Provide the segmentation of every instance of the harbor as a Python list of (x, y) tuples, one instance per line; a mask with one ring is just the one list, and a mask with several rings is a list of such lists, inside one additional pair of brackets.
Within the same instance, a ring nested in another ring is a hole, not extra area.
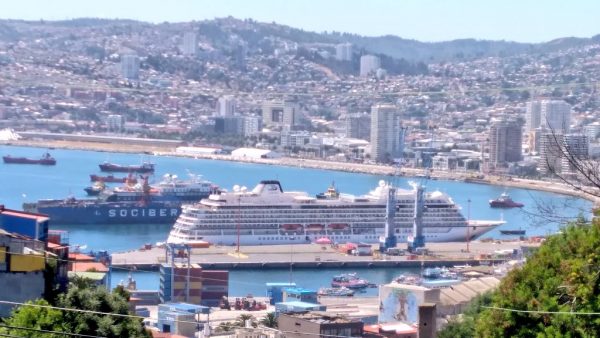
[[(358, 255), (345, 253), (340, 250), (340, 246), (311, 244), (243, 246), (238, 249), (234, 246), (215, 246), (191, 249), (190, 261), (206, 268), (231, 270), (240, 269), (288, 269), (292, 267), (296, 269), (318, 269), (341, 268), (345, 269), (362, 268), (380, 268), (384, 267), (413, 268), (464, 265), (478, 266), (499, 264), (516, 258), (524, 252), (540, 245), (537, 241), (471, 241), (467, 252), (467, 244), (458, 242), (436, 243), (427, 243), (422, 255), (405, 254), (406, 244), (398, 245), (403, 255), (383, 255), (377, 252), (374, 244), (370, 255)], [(167, 263), (166, 248), (162, 247), (151, 248), (115, 253), (111, 256), (112, 267), (118, 269), (156, 271), (161, 264)], [(186, 254), (182, 252), (182, 257)]]

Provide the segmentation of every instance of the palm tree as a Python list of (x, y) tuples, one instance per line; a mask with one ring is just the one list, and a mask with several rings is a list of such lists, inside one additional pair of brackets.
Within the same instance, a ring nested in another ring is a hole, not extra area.
[(274, 312), (269, 312), (258, 322), (262, 325), (271, 328), (277, 328), (278, 324), (277, 319)]
[(241, 314), (237, 319), (235, 323), (235, 325), (241, 327), (245, 327), (246, 324), (245, 324), (247, 320), (250, 320), (252, 326), (255, 327), (256, 327), (256, 319), (253, 315), (249, 314)]

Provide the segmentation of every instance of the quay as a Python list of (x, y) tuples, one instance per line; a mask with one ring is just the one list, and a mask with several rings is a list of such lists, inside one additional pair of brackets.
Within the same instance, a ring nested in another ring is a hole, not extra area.
[[(427, 243), (427, 254), (418, 256), (408, 254), (399, 256), (379, 255), (359, 256), (344, 254), (331, 245), (305, 244), (279, 245), (241, 246), (238, 254), (235, 246), (212, 246), (208, 248), (191, 249), (191, 262), (199, 264), (205, 268), (230, 270), (239, 269), (283, 269), (292, 267), (296, 269), (309, 268), (376, 268), (387, 267), (410, 268), (467, 265), (475, 266), (499, 264), (515, 258), (515, 253), (525, 252), (532, 247), (536, 247), (540, 244), (522, 241), (472, 241), (467, 252), (467, 242)], [(124, 269), (157, 270), (162, 263), (166, 263), (166, 249), (161, 247), (150, 248), (111, 254), (112, 267)], [(407, 244), (401, 244), (398, 248), (405, 249)]]

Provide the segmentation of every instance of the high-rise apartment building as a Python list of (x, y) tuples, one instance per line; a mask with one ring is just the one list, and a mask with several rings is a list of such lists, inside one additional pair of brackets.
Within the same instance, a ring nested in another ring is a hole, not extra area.
[(532, 131), (541, 127), (560, 134), (568, 133), (569, 132), (571, 116), (571, 106), (566, 102), (558, 100), (543, 100), (539, 101), (532, 101), (527, 103), (526, 120), (526, 131)]
[(376, 56), (372, 55), (362, 55), (360, 61), (360, 76), (362, 77), (366, 77), (370, 75), (375, 73), (377, 69), (381, 68), (381, 65), (380, 58)]
[(490, 142), (490, 165), (493, 167), (501, 167), (511, 162), (519, 162), (522, 158), (522, 124), (518, 121), (501, 121), (493, 124), (490, 128), (489, 138)]
[(348, 43), (343, 43), (336, 45), (336, 59), (340, 61), (351, 61), (352, 59), (352, 44)]
[(407, 129), (402, 126), (399, 110), (394, 105), (376, 105), (371, 108), (371, 159), (377, 162), (388, 162), (394, 159), (401, 158), (404, 149), (404, 137)]
[(371, 116), (365, 113), (361, 114), (357, 113), (355, 114), (347, 114), (345, 122), (345, 133), (346, 137), (366, 140), (370, 140), (371, 130)]
[(236, 102), (233, 96), (223, 96), (218, 99), (216, 106), (216, 115), (221, 117), (232, 116), (235, 114)]
[(194, 32), (186, 32), (183, 36), (182, 53), (187, 56), (195, 56), (197, 53), (198, 49), (198, 45), (197, 34)]
[(121, 72), (123, 77), (127, 79), (133, 80), (137, 80), (139, 77), (139, 57), (136, 55), (130, 54), (126, 54), (121, 56)]
[(588, 159), (589, 151), (589, 142), (587, 136), (578, 134), (559, 134), (548, 132), (541, 135), (540, 142), (540, 161), (538, 166), (542, 174), (558, 174), (572, 172), (575, 170), (575, 164), (580, 161), (584, 161)]

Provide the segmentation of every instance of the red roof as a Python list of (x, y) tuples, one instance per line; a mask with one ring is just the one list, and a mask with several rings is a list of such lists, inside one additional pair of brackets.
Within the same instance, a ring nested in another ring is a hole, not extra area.
[(71, 271), (78, 272), (84, 272), (92, 270), (94, 270), (98, 272), (108, 272), (108, 268), (103, 264), (99, 262), (73, 262), (71, 266)]
[(84, 254), (76, 252), (70, 252), (68, 257), (70, 261), (71, 260), (74, 260), (80, 262), (78, 261), (85, 262), (92, 262), (94, 261), (94, 257)]
[(8, 209), (0, 209), (0, 214), (11, 216), (33, 219), (39, 221), (46, 221), (49, 219), (47, 215), (32, 213)]

